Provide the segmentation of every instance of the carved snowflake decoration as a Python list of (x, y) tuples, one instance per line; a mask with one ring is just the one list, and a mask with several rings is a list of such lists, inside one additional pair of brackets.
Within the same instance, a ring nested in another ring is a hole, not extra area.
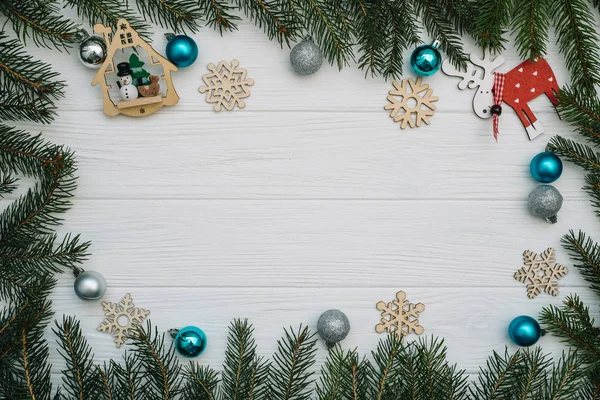
[(254, 84), (254, 80), (247, 77), (247, 70), (238, 67), (239, 63), (237, 60), (232, 60), (231, 65), (224, 61), (220, 62), (216, 68), (214, 64), (208, 64), (208, 69), (212, 72), (203, 75), (202, 79), (206, 85), (199, 88), (200, 93), (206, 93), (206, 101), (209, 103), (216, 103), (213, 110), (220, 112), (222, 107), (230, 111), (237, 105), (240, 109), (245, 107), (245, 103), (242, 99), (250, 96), (250, 92), (248, 87)]
[(97, 329), (100, 331), (110, 333), (113, 335), (117, 348), (124, 344), (128, 334), (133, 327), (140, 325), (150, 312), (144, 309), (135, 307), (131, 296), (128, 292), (119, 303), (102, 302), (105, 316), (104, 320)]
[[(421, 122), (430, 123), (429, 118), (434, 114), (435, 106), (432, 104), (438, 100), (438, 96), (432, 96), (432, 90), (428, 84), (422, 84), (422, 79), (418, 78), (416, 82), (411, 79), (393, 82), (394, 89), (390, 90), (387, 99), (391, 104), (384, 105), (384, 110), (391, 110), (390, 117), (396, 122), (401, 122), (400, 128), (403, 129), (408, 125), (412, 128), (416, 126), (420, 128)], [(407, 90), (410, 85), (410, 91)]]
[(374, 327), (379, 334), (386, 330), (389, 332), (395, 332), (398, 336), (407, 335), (413, 332), (419, 334), (423, 333), (424, 329), (419, 323), (419, 313), (424, 312), (425, 306), (421, 303), (413, 304), (406, 300), (406, 293), (402, 291), (398, 291), (396, 295), (396, 299), (388, 303), (381, 301), (376, 304), (376, 308), (381, 312), (381, 322)]
[(538, 255), (528, 250), (524, 252), (523, 257), (525, 265), (514, 274), (515, 279), (527, 285), (527, 297), (534, 298), (542, 291), (557, 297), (559, 292), (558, 287), (558, 280), (568, 273), (568, 269), (560, 264), (556, 263), (555, 256), (555, 249), (549, 248), (538, 257)]

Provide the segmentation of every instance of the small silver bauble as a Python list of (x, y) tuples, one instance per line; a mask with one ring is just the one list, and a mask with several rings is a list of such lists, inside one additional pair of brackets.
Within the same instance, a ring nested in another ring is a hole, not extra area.
[(103, 276), (97, 272), (93, 271), (83, 271), (78, 274), (74, 283), (74, 290), (78, 297), (85, 300), (96, 300), (102, 298), (106, 290), (107, 285)]
[(336, 309), (332, 309), (324, 312), (319, 318), (317, 325), (317, 330), (319, 334), (325, 341), (328, 346), (331, 347), (345, 338), (348, 334), (350, 330), (350, 323), (348, 317), (341, 311)]
[(314, 43), (312, 37), (308, 36), (293, 48), (290, 54), (290, 61), (295, 72), (301, 75), (309, 75), (314, 73), (320, 69), (323, 59), (322, 53), (318, 45)]
[(557, 189), (550, 185), (540, 185), (531, 191), (528, 198), (528, 207), (534, 215), (545, 219), (552, 223), (557, 223), (557, 212), (561, 209), (563, 201), (563, 197)]
[(79, 46), (79, 53), (78, 51), (79, 58), (83, 65), (87, 67), (97, 69), (103, 64), (107, 57), (107, 48), (105, 40), (101, 37), (97, 36), (90, 36), (83, 30), (79, 33), (83, 38)]

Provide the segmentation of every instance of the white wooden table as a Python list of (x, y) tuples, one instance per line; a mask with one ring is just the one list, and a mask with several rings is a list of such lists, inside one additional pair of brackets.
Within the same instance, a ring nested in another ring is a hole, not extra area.
[[(383, 109), (392, 82), (369, 78), (353, 66), (340, 72), (326, 64), (314, 77), (295, 76), (289, 64), (289, 50), (282, 49), (246, 20), (237, 32), (222, 37), (206, 27), (194, 37), (201, 51), (195, 65), (174, 74), (174, 82), (181, 99), (177, 105), (141, 119), (103, 116), (100, 89), (89, 85), (95, 72), (80, 65), (76, 55), (27, 46), (30, 53), (52, 64), (68, 84), (67, 97), (59, 102), (59, 117), (48, 127), (25, 122), (17, 125), (76, 150), (80, 177), (74, 205), (60, 231), (78, 233), (92, 242), (90, 259), (83, 267), (103, 273), (109, 284), (104, 300), (117, 301), (129, 291), (137, 305), (151, 311), (151, 319), (162, 331), (191, 324), (201, 327), (209, 337), (209, 348), (197, 361), (221, 368), (229, 322), (236, 317), (248, 317), (253, 324), (260, 353), (271, 354), (285, 326), (307, 324), (314, 329), (321, 311), (339, 307), (349, 316), (353, 329), (343, 345), (369, 353), (381, 337), (373, 330), (380, 318), (375, 306), (378, 300), (391, 301), (398, 290), (404, 290), (411, 301), (427, 305), (421, 319), (426, 334), (445, 337), (449, 360), (473, 375), (493, 351), (515, 350), (507, 335), (507, 324), (517, 315), (537, 316), (543, 305), (559, 303), (565, 295), (576, 291), (588, 305), (598, 302), (574, 267), (560, 282), (560, 296), (539, 295), (534, 301), (526, 297), (525, 287), (511, 276), (522, 264), (522, 252), (527, 249), (539, 252), (555, 246), (559, 263), (572, 266), (559, 240), (570, 229), (582, 229), (599, 239), (600, 229), (583, 187), (583, 174), (567, 162), (562, 178), (554, 184), (566, 199), (557, 224), (552, 225), (527, 213), (526, 197), (535, 184), (529, 173), (529, 163), (555, 133), (576, 138), (571, 127), (559, 120), (548, 99), (542, 96), (530, 104), (549, 132), (531, 143), (514, 112), (506, 106), (501, 118), (499, 143), (493, 141), (491, 120), (479, 120), (471, 109), (472, 92), (457, 90), (457, 79), (439, 73), (427, 79), (439, 100), (430, 126), (400, 130)], [(255, 81), (245, 110), (216, 113), (198, 91), (207, 63), (236, 58)], [(110, 335), (95, 330), (103, 317), (100, 302), (83, 302), (74, 295), (72, 275), (64, 273), (53, 296), (55, 315), (77, 315), (99, 362), (122, 355), (124, 348), (116, 349)], [(548, 58), (561, 85), (569, 79), (563, 60), (552, 44)], [(62, 363), (53, 336), (49, 333), (56, 383)], [(545, 337), (540, 342), (546, 351), (558, 353), (564, 348), (555, 338)], [(515, 50), (509, 47), (503, 72), (519, 63)], [(163, 29), (156, 29), (154, 46), (164, 53)], [(326, 357), (325, 346), (320, 342), (316, 369)], [(407, 65), (404, 76), (414, 76)]]

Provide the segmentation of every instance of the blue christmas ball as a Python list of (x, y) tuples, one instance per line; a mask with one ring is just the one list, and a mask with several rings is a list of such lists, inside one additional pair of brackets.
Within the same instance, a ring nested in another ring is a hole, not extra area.
[(440, 42), (434, 41), (434, 43), (421, 45), (414, 50), (410, 58), (410, 64), (415, 73), (421, 76), (429, 76), (437, 72), (441, 68), (442, 58), (440, 52), (438, 49)]
[(527, 316), (518, 316), (512, 320), (508, 328), (508, 332), (511, 339), (517, 345), (524, 347), (528, 347), (534, 345), (540, 338), (542, 331), (540, 325), (534, 318)]
[(558, 156), (551, 152), (546, 151), (538, 154), (533, 158), (530, 164), (530, 170), (533, 177), (536, 181), (543, 183), (551, 183), (557, 180), (561, 175), (563, 170), (563, 166), (562, 162)]
[(170, 38), (166, 47), (166, 58), (179, 68), (184, 68), (189, 66), (194, 63), (198, 56), (198, 47), (194, 40), (188, 36), (184, 35), (175, 35)]
[(185, 357), (189, 358), (198, 357), (206, 349), (207, 343), (207, 338), (204, 332), (200, 329), (194, 326), (188, 326), (179, 330), (174, 340), (175, 347), (178, 352)]

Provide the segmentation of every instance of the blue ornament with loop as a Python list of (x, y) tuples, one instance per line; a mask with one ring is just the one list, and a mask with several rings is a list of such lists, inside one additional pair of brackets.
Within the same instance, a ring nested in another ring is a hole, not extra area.
[(166, 48), (166, 56), (169, 61), (179, 68), (184, 68), (189, 66), (194, 63), (198, 56), (198, 46), (192, 38), (186, 35), (175, 35), (171, 33), (167, 33), (165, 36), (168, 42)]
[(431, 44), (424, 44), (416, 48), (411, 55), (410, 60), (410, 64), (415, 73), (420, 76), (429, 76), (434, 74), (440, 69), (442, 62), (442, 57), (439, 49), (440, 43), (438, 40), (434, 40)]
[(181, 329), (170, 329), (168, 332), (174, 340), (174, 346), (178, 353), (187, 358), (193, 358), (202, 354), (207, 346), (207, 338), (204, 332), (200, 328), (193, 326), (187, 326)]
[(531, 174), (536, 181), (543, 183), (551, 183), (559, 179), (563, 171), (563, 165), (561, 159), (555, 154), (549, 151), (545, 151), (536, 155), (532, 160), (530, 164), (530, 170)]

